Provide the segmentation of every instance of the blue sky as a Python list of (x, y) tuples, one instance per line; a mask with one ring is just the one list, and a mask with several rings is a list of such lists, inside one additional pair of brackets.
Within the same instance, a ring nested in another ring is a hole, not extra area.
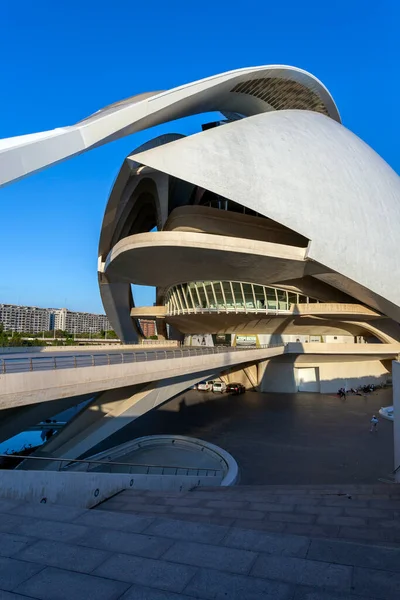
[[(310, 71), (325, 83), (338, 105), (344, 124), (367, 142), (400, 174), (398, 99), (400, 92), (398, 35), (400, 24), (400, 3), (396, 0), (336, 0), (330, 2), (289, 0), (276, 3), (265, 0), (251, 0), (247, 3), (223, 0), (199, 3), (177, 0), (144, 2), (73, 0), (63, 3), (46, 0), (3, 0), (0, 9), (0, 53), (1, 59), (0, 138), (34, 132), (72, 124), (108, 104), (144, 91), (165, 89), (220, 72), (241, 67), (276, 63), (294, 65)], [(50, 306), (66, 306), (74, 310), (102, 312), (96, 277), (98, 235), (104, 209), (111, 186), (125, 156), (138, 145), (162, 132), (193, 133), (205, 118), (196, 117), (155, 128), (97, 149), (0, 190), (2, 264), (0, 278), (0, 302)], [(152, 302), (152, 290), (139, 289), (136, 300), (138, 305)]]

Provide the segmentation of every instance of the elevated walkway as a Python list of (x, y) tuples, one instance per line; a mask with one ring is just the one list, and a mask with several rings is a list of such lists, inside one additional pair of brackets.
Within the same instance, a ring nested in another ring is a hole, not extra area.
[[(0, 439), (7, 439), (49, 416), (76, 404), (85, 398), (91, 401), (66, 427), (44, 444), (40, 451), (45, 456), (75, 459), (84, 456), (104, 440), (144, 414), (183, 392), (206, 377), (212, 378), (239, 368), (249, 375), (248, 379), (253, 387), (263, 378), (265, 388), (267, 380), (263, 374), (270, 360), (287, 360), (282, 372), (283, 382), (293, 377), (293, 364), (298, 360), (312, 364), (318, 361), (358, 361), (371, 360), (382, 361), (396, 358), (400, 349), (399, 344), (311, 344), (291, 343), (284, 346), (265, 348), (189, 348), (154, 350), (149, 354), (143, 353), (139, 361), (137, 353), (101, 354), (88, 354), (78, 359), (86, 362), (80, 364), (75, 356), (53, 357), (55, 368), (0, 374), (0, 409), (8, 408), (0, 425)], [(247, 367), (261, 363), (265, 366), (253, 374)], [(267, 372), (276, 372), (275, 365), (270, 365)], [(76, 368), (71, 366), (76, 359)], [(278, 386), (277, 391), (286, 391)], [(118, 362), (113, 364), (114, 357)]]

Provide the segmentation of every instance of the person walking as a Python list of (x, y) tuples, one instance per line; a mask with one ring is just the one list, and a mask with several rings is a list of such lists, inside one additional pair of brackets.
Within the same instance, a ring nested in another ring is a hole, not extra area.
[(377, 430), (377, 426), (379, 421), (375, 414), (374, 416), (373, 414), (370, 424), (371, 423), (370, 429), (370, 433), (378, 431)]

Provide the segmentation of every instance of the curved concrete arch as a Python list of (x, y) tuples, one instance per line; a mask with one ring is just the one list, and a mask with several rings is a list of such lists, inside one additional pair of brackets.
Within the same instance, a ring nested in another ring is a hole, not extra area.
[(141, 94), (113, 104), (74, 125), (43, 132), (0, 140), (0, 186), (11, 182), (93, 148), (150, 127), (195, 114), (215, 111), (235, 113), (246, 116), (274, 110), (297, 108), (319, 111), (340, 122), (338, 110), (329, 92), (319, 80), (302, 69), (280, 65), (272, 65), (239, 69), (199, 80), (167, 91)]
[[(264, 242), (217, 235), (188, 232), (162, 231), (134, 235), (120, 240), (109, 253), (104, 265), (104, 273), (119, 280), (141, 285), (158, 286), (165, 288), (192, 280), (240, 280), (267, 285), (273, 281), (302, 277), (305, 273), (306, 267), (318, 268), (306, 262), (306, 249)], [(148, 269), (150, 263), (154, 268)]]

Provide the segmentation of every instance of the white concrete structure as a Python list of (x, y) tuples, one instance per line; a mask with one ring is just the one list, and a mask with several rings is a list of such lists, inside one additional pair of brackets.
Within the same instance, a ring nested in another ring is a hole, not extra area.
[(157, 305), (163, 305), (169, 287), (194, 281), (223, 280), (265, 285), (322, 300), (341, 302), (358, 302), (395, 321), (400, 321), (400, 293), (391, 276), (396, 271), (397, 233), (392, 225), (400, 220), (400, 185), (398, 175), (368, 146), (343, 126), (335, 103), (323, 83), (300, 69), (278, 65), (240, 69), (214, 76), (164, 92), (149, 92), (118, 102), (69, 127), (3, 140), (0, 145), (0, 181), (7, 183), (86, 150), (152, 126), (197, 113), (220, 111), (227, 120), (211, 124), (195, 136), (164, 135), (143, 145), (127, 158), (115, 183), (106, 211), (99, 246), (99, 280), (104, 306), (113, 327), (123, 342), (133, 342), (142, 334), (137, 319), (131, 319), (132, 299), (130, 283), (158, 286)]
[[(325, 391), (344, 380), (359, 383), (369, 376), (378, 382), (388, 376), (391, 361), (398, 353), (400, 338), (400, 287), (397, 283), (400, 210), (400, 179), (384, 160), (342, 124), (334, 100), (320, 81), (300, 69), (278, 65), (234, 70), (162, 92), (148, 92), (111, 105), (75, 125), (0, 141), (0, 184), (10, 182), (89, 149), (159, 124), (200, 113), (219, 111), (223, 116), (214, 123), (205, 123), (202, 131), (186, 137), (174, 132), (146, 142), (127, 157), (114, 184), (104, 215), (98, 250), (98, 279), (104, 308), (113, 329), (124, 343), (135, 343), (143, 337), (139, 318), (155, 318), (159, 336), (175, 338), (198, 334), (270, 335), (270, 340), (297, 339), (310, 346), (319, 338), (320, 351), (302, 350), (277, 351), (280, 357), (252, 355), (251, 365), (261, 361), (257, 378), (247, 371), (262, 390), (291, 391), (302, 389)], [(45, 389), (45, 398), (65, 397), (83, 388), (88, 394), (135, 383), (132, 371), (115, 377), (104, 367), (104, 381), (89, 366), (85, 382), (73, 373), (68, 380), (61, 371), (54, 377), (54, 385), (44, 386), (45, 377), (31, 372), (33, 386), (26, 396), (17, 375), (6, 375), (9, 397), (22, 405), (35, 401), (38, 389)], [(201, 369), (183, 372), (178, 358), (171, 367), (171, 377), (184, 376), (177, 388), (154, 383), (161, 373), (152, 373), (153, 383), (148, 378), (150, 367), (137, 374), (138, 382), (151, 386), (124, 392), (118, 402), (96, 400), (92, 405), (99, 411), (106, 404), (105, 415), (133, 417), (139, 400), (147, 408), (167, 399), (173, 391), (195, 379)], [(54, 451), (78, 455), (89, 450), (83, 420), (77, 420), (74, 440), (51, 441)], [(157, 287), (156, 307), (135, 307), (131, 283)], [(99, 439), (116, 426), (106, 416), (100, 425), (88, 419), (94, 437)], [(214, 356), (207, 364), (210, 373), (239, 367), (240, 362), (219, 364)], [(345, 336), (374, 343), (333, 344)]]

